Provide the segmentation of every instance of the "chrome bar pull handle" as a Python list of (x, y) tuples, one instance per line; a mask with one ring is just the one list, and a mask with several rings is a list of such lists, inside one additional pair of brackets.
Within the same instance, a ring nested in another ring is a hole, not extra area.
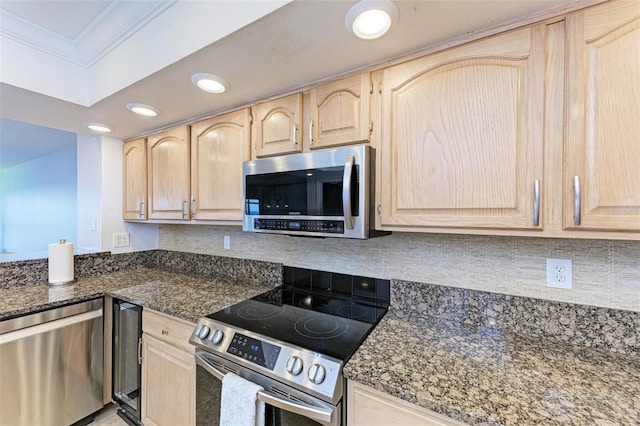
[(188, 201), (184, 200), (182, 202), (182, 217), (184, 220), (187, 216), (186, 206), (187, 202)]
[(144, 201), (141, 201), (139, 204), (139, 218), (143, 219), (144, 217), (144, 205), (145, 205)]
[(309, 144), (312, 145), (313, 143), (313, 120), (310, 120), (309, 127)]
[(292, 128), (291, 133), (292, 133), (291, 137), (294, 146), (297, 146), (296, 133), (297, 135), (297, 128), (295, 124), (296, 123), (292, 123)]
[(195, 217), (195, 197), (193, 197), (191, 198), (190, 207), (190, 213), (192, 217)]
[(533, 213), (533, 226), (539, 226), (540, 208), (540, 182), (537, 178), (534, 182), (534, 190)]
[(573, 180), (574, 194), (574, 221), (575, 225), (581, 225), (581, 195), (580, 180), (579, 176), (574, 176)]
[(354, 166), (355, 158), (353, 155), (348, 155), (344, 166), (342, 195), (343, 207), (343, 211), (346, 229), (353, 229), (355, 225), (355, 219), (352, 215), (351, 194), (351, 183)]
[(138, 354), (138, 362), (141, 366), (142, 362), (142, 342), (143, 344), (142, 338), (139, 338), (138, 345), (138, 351), (137, 356)]

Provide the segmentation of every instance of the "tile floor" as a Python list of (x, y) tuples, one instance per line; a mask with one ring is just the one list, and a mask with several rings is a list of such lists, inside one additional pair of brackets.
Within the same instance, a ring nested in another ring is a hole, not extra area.
[(128, 426), (126, 422), (125, 422), (118, 416), (116, 412), (118, 406), (112, 405), (105, 408), (98, 414), (96, 416), (93, 422), (87, 426)]

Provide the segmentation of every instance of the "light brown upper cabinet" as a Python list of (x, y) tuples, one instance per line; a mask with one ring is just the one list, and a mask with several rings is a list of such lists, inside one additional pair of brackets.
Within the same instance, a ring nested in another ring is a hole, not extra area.
[(568, 107), (567, 111), (564, 182), (564, 209), (563, 224), (566, 229), (576, 229), (614, 231), (640, 231), (640, 2), (633, 0), (602, 4), (567, 16), (566, 44), (568, 49), (567, 78)]
[(123, 219), (128, 220), (145, 220), (147, 216), (147, 161), (146, 138), (142, 138), (123, 143)]
[(149, 198), (148, 215), (149, 219), (170, 219), (187, 220), (191, 217), (189, 211), (190, 189), (190, 159), (189, 126), (182, 126), (164, 132), (149, 136), (147, 140), (148, 146), (148, 182)]
[(538, 184), (543, 172), (543, 126), (545, 53), (545, 24), (513, 31), (430, 55), (382, 70), (381, 113), (381, 137), (378, 160), (381, 212), (376, 223), (388, 229), (426, 230), (430, 228), (539, 229), (542, 222)]
[(263, 157), (298, 152), (302, 152), (302, 140), (301, 136), (302, 126), (302, 92), (282, 98), (258, 104), (252, 107), (253, 123), (252, 137), (255, 157)]
[(309, 123), (310, 148), (314, 149), (347, 144), (362, 141), (369, 141), (372, 123), (370, 116), (370, 100), (373, 89), (373, 85), (369, 72), (316, 87), (311, 89), (309, 98), (311, 119)]
[(193, 219), (200, 220), (242, 221), (242, 162), (250, 159), (250, 112), (247, 108), (241, 110), (196, 123), (191, 126), (191, 213)]

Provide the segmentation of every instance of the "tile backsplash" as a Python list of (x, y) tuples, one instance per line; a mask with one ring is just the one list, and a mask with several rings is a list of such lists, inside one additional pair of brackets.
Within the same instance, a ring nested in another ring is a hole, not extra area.
[[(389, 236), (365, 240), (303, 238), (277, 235), (243, 233), (239, 227), (216, 226), (159, 225), (159, 249), (241, 258), (280, 263), (290, 266), (381, 278), (412, 281), (550, 300), (627, 310), (640, 312), (640, 241), (548, 239), (540, 238), (403, 233), (395, 232)], [(573, 263), (573, 290), (546, 288), (546, 261), (547, 257), (572, 259)], [(223, 250), (223, 236), (231, 236), (230, 250)]]

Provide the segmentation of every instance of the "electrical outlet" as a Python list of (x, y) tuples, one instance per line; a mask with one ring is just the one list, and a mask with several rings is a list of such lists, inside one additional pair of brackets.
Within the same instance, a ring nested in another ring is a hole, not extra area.
[(119, 247), (127, 247), (131, 244), (130, 243), (129, 233), (114, 233), (113, 236), (113, 246), (114, 248)]
[(546, 258), (546, 267), (547, 287), (568, 289), (572, 289), (572, 263), (571, 259), (566, 259)]
[(230, 236), (224, 236), (223, 239), (223, 246), (224, 250), (230, 250)]

